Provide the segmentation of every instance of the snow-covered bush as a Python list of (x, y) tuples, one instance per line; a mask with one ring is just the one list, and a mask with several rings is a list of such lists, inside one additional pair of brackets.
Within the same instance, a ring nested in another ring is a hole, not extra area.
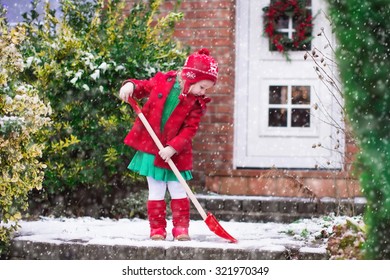
[(327, 251), (330, 256), (330, 260), (359, 260), (364, 258), (364, 244), (366, 237), (365, 226), (361, 223), (356, 222), (348, 218), (345, 223), (341, 224), (334, 225), (332, 231), (329, 238), (327, 242)]
[(23, 52), (26, 66), (23, 77), (39, 89), (45, 99), (49, 100), (53, 109), (53, 125), (50, 131), (50, 140), (44, 153), (47, 167), (44, 184), (46, 193), (53, 194), (60, 192), (70, 194), (75, 188), (100, 188), (109, 190), (118, 187), (126, 187), (134, 183), (139, 177), (127, 170), (127, 162), (134, 152), (123, 144), (123, 140), (135, 117), (129, 105), (121, 103), (115, 96), (118, 92), (122, 82), (129, 77), (147, 78), (158, 70), (165, 71), (183, 63), (186, 53), (180, 50), (172, 39), (173, 27), (182, 17), (180, 13), (170, 12), (164, 17), (159, 11), (162, 0), (138, 1), (129, 11), (128, 1), (122, 0), (70, 0), (61, 2), (63, 15), (61, 19), (57, 19), (47, 3), (45, 15), (39, 23), (35, 10), (25, 15), (27, 34)]
[(45, 164), (40, 161), (43, 147), (41, 129), (50, 124), (49, 116), (52, 109), (40, 99), (37, 91), (33, 86), (19, 81), (18, 77), (25, 68), (19, 46), (25, 38), (25, 30), (21, 28), (8, 29), (5, 20), (0, 17), (0, 222), (11, 223), (10, 227), (0, 226), (0, 254), (4, 251), (12, 233), (16, 230), (23, 211), (28, 208), (28, 195), (31, 190), (41, 188), (44, 175)]

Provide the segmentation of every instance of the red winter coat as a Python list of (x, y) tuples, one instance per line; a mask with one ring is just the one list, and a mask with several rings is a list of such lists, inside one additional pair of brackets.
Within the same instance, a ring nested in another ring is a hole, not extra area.
[[(152, 78), (148, 80), (140, 80), (130, 79), (124, 82), (132, 82), (136, 86), (132, 96), (137, 99), (149, 97), (142, 109), (143, 113), (165, 148), (168, 144), (178, 152), (171, 158), (180, 171), (191, 170), (193, 157), (192, 152), (192, 141), (198, 129), (201, 117), (205, 113), (206, 105), (210, 100), (206, 97), (195, 96), (191, 94), (180, 96), (180, 101), (167, 121), (161, 133), (161, 122), (165, 101), (175, 82), (177, 71), (171, 71), (167, 73), (158, 73)], [(169, 165), (158, 155), (158, 149), (139, 118), (137, 118), (132, 129), (125, 138), (124, 143), (137, 150), (156, 155), (154, 165), (163, 168), (170, 169)]]

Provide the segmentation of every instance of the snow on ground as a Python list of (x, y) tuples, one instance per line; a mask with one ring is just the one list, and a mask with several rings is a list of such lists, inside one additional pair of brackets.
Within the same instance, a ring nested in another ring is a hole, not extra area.
[(135, 219), (125, 219), (115, 220), (106, 218), (96, 219), (90, 217), (70, 218), (58, 218), (42, 217), (36, 221), (20, 221), (21, 227), (14, 239), (54, 243), (74, 243), (113, 245), (146, 246), (158, 246), (166, 248), (173, 246), (181, 246), (203, 248), (216, 248), (255, 249), (259, 248), (276, 251), (284, 250), (286, 246), (292, 248), (307, 248), (311, 251), (324, 252), (326, 245), (326, 239), (317, 238), (323, 229), (330, 233), (334, 224), (343, 223), (347, 217), (339, 217), (325, 216), (321, 218), (304, 219), (288, 224), (270, 222), (262, 223), (220, 222), (221, 226), (239, 242), (235, 244), (230, 243), (211, 232), (204, 221), (191, 221), (190, 228), (191, 241), (182, 242), (174, 241), (171, 234), (172, 222), (168, 219), (168, 235), (166, 241), (153, 241), (149, 239), (149, 225), (147, 220)]

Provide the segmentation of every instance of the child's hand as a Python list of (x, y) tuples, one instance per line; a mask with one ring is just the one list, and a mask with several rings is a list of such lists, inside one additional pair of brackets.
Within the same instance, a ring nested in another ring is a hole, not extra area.
[(134, 84), (130, 82), (124, 84), (120, 89), (119, 95), (120, 99), (126, 102), (128, 102), (128, 99), (132, 96), (134, 89)]
[(159, 154), (164, 161), (167, 162), (168, 162), (171, 157), (176, 153), (176, 150), (170, 146), (168, 146), (159, 151)]

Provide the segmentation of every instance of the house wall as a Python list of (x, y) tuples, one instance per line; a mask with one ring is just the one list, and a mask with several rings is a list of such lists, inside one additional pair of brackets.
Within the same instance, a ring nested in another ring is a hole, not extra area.
[[(174, 36), (185, 46), (190, 46), (192, 51), (205, 47), (209, 49), (219, 64), (219, 77), (217, 85), (211, 93), (212, 101), (209, 105), (207, 114), (203, 117), (198, 133), (194, 140), (194, 180), (190, 183), (193, 187), (222, 194), (241, 195), (301, 197), (327, 197), (344, 198), (361, 196), (358, 181), (351, 176), (351, 164), (358, 149), (352, 139), (346, 139), (346, 147), (345, 162), (343, 170), (328, 171), (324, 170), (295, 170), (233, 169), (234, 115), (235, 61), (235, 34), (236, 18), (235, 14), (236, 0), (210, 0), (206, 1), (186, 0), (181, 2), (180, 11), (184, 13), (184, 20), (178, 24)], [(169, 9), (174, 1), (165, 1), (164, 6)]]
[(192, 51), (205, 47), (209, 49), (212, 56), (219, 62), (219, 76), (217, 84), (210, 94), (212, 101), (208, 106), (207, 114), (203, 118), (198, 132), (194, 142), (194, 180), (191, 184), (197, 186), (205, 186), (209, 173), (220, 171), (232, 170), (233, 148), (234, 99), (235, 55), (235, 8), (234, 10), (235, 1), (231, 0), (191, 1), (182, 1), (180, 9), (184, 14), (184, 20), (177, 25), (175, 35), (177, 39), (185, 45), (190, 46)]

